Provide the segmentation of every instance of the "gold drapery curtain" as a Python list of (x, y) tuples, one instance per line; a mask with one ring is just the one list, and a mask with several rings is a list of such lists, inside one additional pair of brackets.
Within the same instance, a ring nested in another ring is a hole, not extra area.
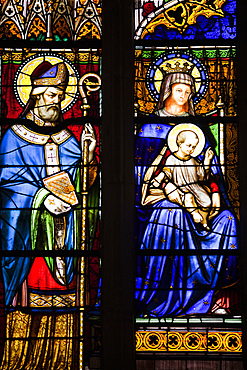
[(6, 318), (6, 338), (3, 358), (0, 370), (39, 370), (43, 369), (56, 370), (72, 370), (77, 368), (78, 346), (78, 332), (79, 326), (78, 313), (64, 314), (57, 315), (53, 314), (49, 315), (42, 315), (37, 313), (31, 314), (27, 314), (20, 311), (15, 311), (8, 314)]

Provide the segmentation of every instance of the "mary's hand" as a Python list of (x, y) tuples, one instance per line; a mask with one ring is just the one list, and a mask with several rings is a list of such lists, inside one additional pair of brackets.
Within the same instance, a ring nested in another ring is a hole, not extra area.
[(151, 186), (156, 188), (160, 187), (161, 184), (164, 178), (165, 175), (162, 171), (159, 175), (154, 178), (151, 182)]
[(209, 220), (216, 216), (219, 213), (220, 209), (220, 194), (218, 193), (213, 193), (212, 196), (212, 208), (209, 215)]
[(44, 205), (48, 211), (55, 215), (59, 215), (69, 211), (71, 208), (71, 206), (67, 203), (63, 201), (55, 196), (51, 194), (45, 199), (44, 204)]
[(88, 151), (88, 159), (87, 163), (90, 163), (93, 159), (94, 152), (96, 147), (96, 139), (93, 127), (92, 126), (90, 123), (86, 123), (83, 131), (81, 136), (81, 140), (82, 156), (84, 155), (84, 145), (85, 141), (87, 141), (89, 142)]

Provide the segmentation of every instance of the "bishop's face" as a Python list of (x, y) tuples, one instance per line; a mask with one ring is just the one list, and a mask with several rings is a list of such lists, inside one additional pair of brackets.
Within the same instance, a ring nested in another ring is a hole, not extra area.
[(44, 93), (37, 96), (36, 104), (34, 109), (34, 113), (38, 115), (39, 117), (45, 121), (52, 122), (54, 122), (58, 120), (61, 108), (60, 103), (61, 105), (61, 102), (64, 98), (64, 94), (62, 90), (55, 87), (48, 87), (46, 91)]

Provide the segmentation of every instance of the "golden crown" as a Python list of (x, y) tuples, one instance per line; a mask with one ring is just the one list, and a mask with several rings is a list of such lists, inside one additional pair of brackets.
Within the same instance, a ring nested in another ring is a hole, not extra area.
[(168, 74), (175, 73), (185, 73), (191, 75), (192, 71), (193, 71), (194, 65), (187, 62), (186, 61), (182, 64), (181, 65), (180, 61), (176, 61), (173, 67), (171, 63), (166, 63), (166, 68), (162, 67), (159, 68), (164, 76)]

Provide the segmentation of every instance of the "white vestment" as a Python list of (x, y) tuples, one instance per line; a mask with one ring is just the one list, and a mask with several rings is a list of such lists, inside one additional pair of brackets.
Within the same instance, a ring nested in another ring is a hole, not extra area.
[(192, 157), (187, 160), (183, 160), (174, 155), (169, 155), (165, 163), (163, 170), (168, 177), (170, 181), (174, 183), (182, 192), (186, 193), (188, 192), (194, 195), (195, 200), (198, 205), (203, 208), (207, 208), (211, 206), (211, 201), (210, 197), (208, 193), (199, 182), (206, 179), (206, 174), (202, 164)]

